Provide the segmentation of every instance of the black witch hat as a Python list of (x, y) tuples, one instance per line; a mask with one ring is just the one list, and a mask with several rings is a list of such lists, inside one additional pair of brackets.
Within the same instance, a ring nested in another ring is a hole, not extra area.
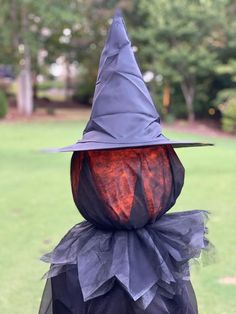
[(212, 144), (196, 142), (178, 141), (169, 140), (162, 133), (160, 122), (160, 117), (152, 100), (136, 61), (133, 52), (120, 11), (117, 11), (114, 16), (105, 45), (101, 55), (91, 115), (83, 134), (83, 138), (76, 143), (62, 148), (52, 149), (49, 151), (58, 152), (80, 151), (119, 148), (170, 144), (174, 147), (206, 146)]

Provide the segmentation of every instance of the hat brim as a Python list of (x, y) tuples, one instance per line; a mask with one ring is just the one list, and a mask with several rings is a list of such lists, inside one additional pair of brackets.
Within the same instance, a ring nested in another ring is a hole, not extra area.
[(84, 141), (82, 140), (72, 145), (67, 146), (60, 148), (54, 148), (46, 149), (43, 151), (48, 152), (67, 152), (80, 151), (97, 150), (116, 149), (141, 147), (159, 145), (172, 145), (172, 147), (176, 148), (193, 147), (208, 146), (212, 146), (215, 144), (202, 142), (179, 141), (175, 141), (169, 140), (165, 137), (163, 135), (159, 137), (158, 138), (158, 139), (142, 142), (123, 142), (119, 141), (115, 142), (104, 142), (88, 141)]

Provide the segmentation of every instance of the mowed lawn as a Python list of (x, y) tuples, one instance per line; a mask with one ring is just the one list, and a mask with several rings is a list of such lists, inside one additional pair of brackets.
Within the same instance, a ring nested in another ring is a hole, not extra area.
[[(39, 257), (53, 248), (67, 231), (71, 227), (82, 219), (73, 203), (71, 194), (69, 173), (71, 153), (49, 154), (43, 153), (39, 150), (46, 147), (57, 147), (73, 143), (80, 137), (85, 123), (67, 122), (33, 122), (29, 123), (0, 123), (0, 220), (0, 313), (9, 314), (32, 314), (37, 313), (45, 281), (40, 279), (49, 266), (39, 260)], [(207, 209), (211, 212), (209, 223), (210, 238), (215, 245), (217, 253), (217, 261), (205, 267), (193, 266), (192, 279), (198, 298), (200, 314), (231, 314), (236, 313), (236, 140), (201, 137), (167, 131), (166, 135), (175, 139), (189, 139), (209, 141), (215, 143), (216, 147), (178, 149), (177, 152), (186, 169), (186, 177), (184, 189), (173, 210)]]

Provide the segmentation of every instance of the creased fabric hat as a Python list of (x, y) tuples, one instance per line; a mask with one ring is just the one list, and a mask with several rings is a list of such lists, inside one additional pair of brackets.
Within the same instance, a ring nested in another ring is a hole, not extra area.
[(48, 152), (61, 152), (80, 151), (118, 148), (135, 147), (170, 144), (174, 147), (208, 146), (213, 144), (199, 142), (179, 141), (170, 140), (163, 135), (160, 123), (160, 117), (158, 113), (143, 79), (142, 75), (138, 66), (126, 31), (125, 24), (120, 11), (117, 11), (114, 16), (104, 48), (101, 55), (92, 108), (91, 115), (83, 133), (83, 137), (75, 144), (60, 148), (49, 149)]

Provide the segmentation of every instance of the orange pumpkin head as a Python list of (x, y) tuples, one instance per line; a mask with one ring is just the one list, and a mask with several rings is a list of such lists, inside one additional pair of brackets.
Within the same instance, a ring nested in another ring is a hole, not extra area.
[(169, 209), (174, 203), (179, 194), (183, 184), (184, 170), (179, 160), (172, 147), (165, 145), (142, 148), (134, 148), (107, 150), (102, 150), (74, 153), (72, 158), (71, 173), (72, 190), (75, 202), (77, 206), (86, 219), (101, 225), (115, 225), (121, 228), (139, 228), (148, 223), (155, 221), (157, 217)]

